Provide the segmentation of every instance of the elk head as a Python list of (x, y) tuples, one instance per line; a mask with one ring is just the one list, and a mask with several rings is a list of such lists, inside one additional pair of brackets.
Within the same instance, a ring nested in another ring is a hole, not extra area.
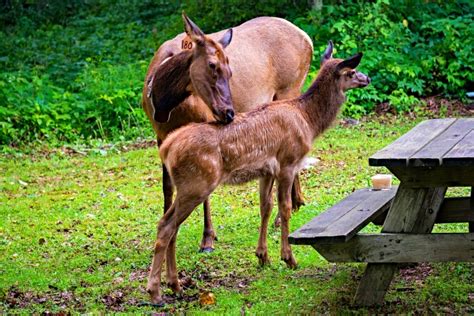
[(204, 34), (197, 25), (183, 13), (183, 17), (186, 33), (194, 43), (193, 56), (189, 70), (189, 74), (191, 82), (191, 88), (195, 94), (199, 96), (210, 108), (216, 120), (223, 123), (231, 123), (234, 117), (234, 110), (232, 102), (229, 81), (232, 75), (228, 59), (223, 50), (230, 44), (232, 37), (232, 29), (229, 29), (220, 40), (216, 42)]
[(328, 73), (332, 74), (334, 82), (336, 80), (336, 86), (343, 91), (346, 91), (353, 88), (366, 87), (372, 81), (368, 76), (355, 69), (359, 64), (362, 58), (363, 54), (359, 53), (344, 60), (340, 59), (332, 59), (333, 45), (332, 41), (329, 41), (328, 45), (321, 59), (321, 68), (331, 69)]

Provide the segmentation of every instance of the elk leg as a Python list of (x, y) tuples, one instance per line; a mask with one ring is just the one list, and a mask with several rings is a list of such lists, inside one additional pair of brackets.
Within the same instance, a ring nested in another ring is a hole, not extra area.
[(301, 185), (299, 179), (299, 175), (297, 174), (294, 179), (294, 182), (293, 182), (291, 195), (292, 199), (292, 210), (294, 211), (298, 211), (301, 206), (305, 205), (304, 198), (301, 188)]
[(170, 207), (171, 207), (173, 200), (173, 190), (174, 192), (173, 186), (170, 175), (165, 165), (163, 163), (162, 165), (162, 181), (164, 200), (164, 212), (165, 214)]
[[(305, 205), (300, 183), (298, 174), (297, 176), (296, 174), (293, 184), (292, 183), (291, 196), (292, 209), (294, 212), (298, 211), (301, 206)], [(279, 211), (276, 218), (275, 217), (274, 226), (278, 228), (281, 224), (281, 215)]]
[(203, 236), (200, 248), (200, 252), (212, 252), (214, 249), (214, 241), (218, 239), (213, 228), (211, 217), (210, 202), (208, 197), (204, 202), (203, 204), (204, 214), (204, 227)]
[(258, 244), (256, 251), (256, 256), (258, 257), (260, 265), (270, 264), (270, 261), (268, 257), (267, 240), (267, 232), (268, 224), (272, 209), (273, 205), (273, 200), (272, 189), (274, 181), (274, 177), (264, 177), (260, 179), (260, 207), (261, 223)]
[(167, 282), (168, 287), (172, 289), (176, 293), (181, 292), (181, 288), (179, 282), (176, 266), (176, 245), (177, 231), (171, 239), (166, 252)]
[(157, 239), (155, 243), (154, 250), (154, 254), (151, 267), (149, 274), (147, 286), (146, 290), (150, 294), (152, 303), (155, 304), (163, 304), (160, 290), (161, 278), (161, 270), (166, 250), (173, 234), (173, 220), (172, 216), (175, 212), (175, 204), (173, 204), (171, 208), (167, 211), (161, 219), (158, 224), (157, 231)]
[(179, 284), (177, 278), (175, 253), (176, 235), (180, 225), (191, 213), (197, 205), (204, 200), (201, 198), (192, 198), (184, 196), (181, 198), (177, 198), (170, 209), (167, 211), (159, 222), (158, 227), (157, 240), (155, 244), (154, 254), (148, 280), (147, 291), (150, 295), (153, 304), (163, 304), (160, 288), (161, 280), (161, 272), (165, 254), (167, 258), (167, 270), (171, 279), (169, 283), (179, 290)]
[(291, 216), (291, 189), (293, 181), (293, 177), (291, 176), (291, 172), (285, 172), (287, 173), (279, 177), (278, 182), (278, 197), (279, 211), (281, 218), (281, 257), (286, 263), (289, 268), (296, 268), (296, 261), (293, 256), (292, 252), (291, 247), (288, 241), (289, 229), (289, 220)]

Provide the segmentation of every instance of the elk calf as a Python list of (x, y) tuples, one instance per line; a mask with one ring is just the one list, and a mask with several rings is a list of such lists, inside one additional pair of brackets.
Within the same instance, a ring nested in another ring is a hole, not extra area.
[(272, 102), (250, 112), (237, 115), (232, 124), (224, 125), (218, 123), (192, 124), (180, 129), (168, 136), (161, 146), (160, 155), (169, 172), (177, 191), (176, 200), (159, 222), (157, 238), (147, 289), (150, 294), (153, 303), (162, 303), (160, 291), (161, 269), (163, 261), (166, 256), (168, 283), (174, 291), (180, 291), (176, 268), (175, 250), (177, 233), (180, 225), (188, 217), (198, 204), (202, 203), (220, 183), (238, 184), (243, 183), (256, 178), (260, 178), (261, 228), (256, 254), (261, 264), (269, 263), (267, 248), (267, 228), (272, 206), (272, 186), (275, 179), (278, 184), (278, 205), (281, 218), (281, 257), (291, 269), (297, 266), (288, 242), (289, 222), (291, 211), (291, 190), (294, 178), (311, 148), (313, 140), (331, 125), (345, 99), (345, 91), (353, 88), (364, 87), (370, 83), (370, 79), (365, 75), (355, 70), (362, 57), (361, 53), (345, 60), (332, 58), (333, 44), (330, 42), (321, 60), (321, 68), (315, 81), (305, 94), (295, 99)]

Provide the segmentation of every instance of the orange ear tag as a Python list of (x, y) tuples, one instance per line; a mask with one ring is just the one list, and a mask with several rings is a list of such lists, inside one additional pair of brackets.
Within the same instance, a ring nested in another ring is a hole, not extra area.
[(182, 41), (181, 46), (182, 50), (192, 50), (194, 44), (190, 37), (187, 34), (184, 39)]

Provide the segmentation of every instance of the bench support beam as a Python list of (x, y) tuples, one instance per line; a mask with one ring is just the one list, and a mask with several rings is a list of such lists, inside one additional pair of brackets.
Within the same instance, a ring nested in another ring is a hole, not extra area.
[[(430, 188), (411, 188), (402, 182), (398, 189), (384, 224), (382, 232), (389, 233), (430, 233), (433, 227), (447, 188), (446, 187)], [(355, 305), (369, 306), (382, 303), (386, 292), (390, 284), (394, 274), (398, 266), (396, 263), (369, 263), (359, 285), (354, 301)]]
[(383, 233), (381, 234), (361, 234), (357, 235), (347, 242), (327, 244), (323, 244), (319, 243), (312, 245), (321, 255), (331, 262), (360, 262), (383, 263), (438, 262), (474, 262), (474, 233), (466, 234), (461, 233), (449, 234), (395, 234)]

